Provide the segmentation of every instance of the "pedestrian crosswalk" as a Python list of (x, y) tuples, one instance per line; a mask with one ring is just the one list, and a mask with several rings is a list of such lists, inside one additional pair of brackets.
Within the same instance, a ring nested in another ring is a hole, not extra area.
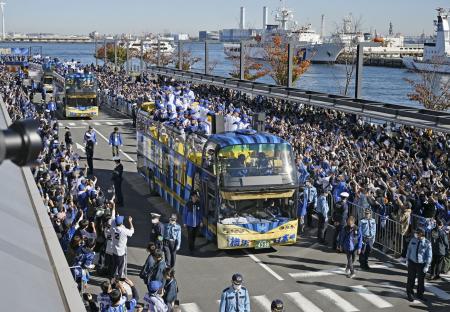
[[(382, 293), (394, 291), (397, 295), (395, 296), (388, 296), (387, 298), (399, 300), (406, 293), (397, 292), (399, 287), (386, 284), (372, 286), (374, 289), (369, 290), (369, 286), (359, 285), (344, 287), (344, 286), (333, 289), (328, 288), (318, 289), (307, 294), (300, 291), (287, 292), (282, 294), (281, 297), (276, 297), (283, 301), (287, 312), (288, 311), (319, 312), (330, 311), (354, 312), (363, 311), (376, 311), (386, 309), (393, 308), (394, 304), (381, 297)], [(270, 307), (272, 300), (276, 299), (273, 295), (269, 296), (265, 295), (256, 295), (250, 297), (252, 311), (263, 312), (270, 312)], [(180, 305), (182, 312), (204, 312), (208, 309), (202, 309), (201, 303), (184, 303)], [(405, 302), (399, 301), (398, 306)], [(418, 300), (415, 304), (422, 304)]]
[(88, 121), (59, 121), (59, 127), (63, 127), (76, 128), (88, 127), (90, 125), (95, 127), (104, 126), (127, 126), (132, 124), (132, 120), (90, 120)]

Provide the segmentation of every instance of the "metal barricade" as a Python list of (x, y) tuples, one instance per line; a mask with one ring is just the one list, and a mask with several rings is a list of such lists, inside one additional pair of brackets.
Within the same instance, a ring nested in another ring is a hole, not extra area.
[[(400, 255), (402, 253), (404, 246), (404, 237), (402, 233), (402, 224), (390, 218), (386, 215), (382, 215), (376, 212), (372, 212), (372, 216), (375, 220), (376, 224), (376, 229), (375, 244), (384, 252), (390, 252), (396, 255)], [(349, 202), (349, 214), (355, 217), (357, 224), (364, 216), (365, 207), (364, 208), (353, 203)]]

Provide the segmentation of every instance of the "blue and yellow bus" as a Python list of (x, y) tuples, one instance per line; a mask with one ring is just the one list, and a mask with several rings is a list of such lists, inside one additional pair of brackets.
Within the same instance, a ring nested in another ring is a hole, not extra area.
[(97, 82), (97, 81), (94, 75), (85, 73), (76, 73), (74, 74), (70, 74), (65, 77), (64, 84), (64, 90), (63, 115), (66, 117), (94, 117), (98, 116)]
[(137, 165), (139, 173), (145, 177), (151, 193), (158, 194), (180, 213), (190, 198), (192, 192), (197, 190), (200, 195), (203, 220), (203, 234), (210, 240), (217, 239), (218, 249), (255, 248), (268, 248), (275, 245), (288, 245), (296, 242), (298, 225), (297, 216), (298, 186), (297, 172), (294, 162), (294, 156), (290, 144), (276, 135), (248, 130), (220, 133), (207, 136), (195, 133), (186, 134), (168, 124), (154, 121), (152, 115), (144, 111), (139, 111), (137, 118)]

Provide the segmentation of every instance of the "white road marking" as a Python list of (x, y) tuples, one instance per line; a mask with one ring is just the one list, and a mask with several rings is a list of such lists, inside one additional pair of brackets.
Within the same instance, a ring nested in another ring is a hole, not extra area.
[(60, 127), (63, 127), (64, 126), (63, 123), (60, 122), (58, 123)]
[(263, 268), (268, 272), (273, 275), (276, 279), (280, 281), (284, 280), (284, 278), (279, 275), (254, 255), (249, 253), (248, 251), (244, 249), (244, 252), (253, 260), (259, 265)]
[(120, 121), (116, 123), (120, 124), (118, 125), (123, 125), (124, 123)]
[[(131, 161), (135, 164), (136, 164), (136, 160), (135, 162), (134, 159), (130, 156), (124, 152), (120, 149), (119, 150), (120, 152)], [(94, 127), (94, 131), (108, 143), (109, 143), (109, 140), (101, 133), (96, 129)]]
[(327, 298), (336, 306), (340, 309), (345, 312), (356, 312), (360, 310), (358, 309), (349, 302), (330, 289), (320, 289), (316, 291)]
[(99, 126), (102, 124), (99, 122), (94, 122), (94, 125)]
[(108, 121), (104, 123), (108, 124), (106, 125), (112, 125), (114, 124)]
[(185, 312), (201, 312), (200, 308), (199, 307), (196, 303), (187, 303), (185, 304), (181, 304), (180, 306), (182, 311)]
[(72, 122), (68, 123), (70, 126), (75, 126), (76, 124)]
[(284, 295), (288, 297), (290, 301), (297, 305), (298, 308), (305, 312), (323, 312), (323, 311), (308, 299), (298, 292), (294, 292), (290, 293), (285, 293)]
[(265, 295), (261, 295), (259, 296), (252, 296), (251, 299), (253, 299), (257, 304), (262, 311), (267, 312), (271, 312), (271, 307), (270, 309), (271, 303), (271, 302)]
[(76, 147), (81, 150), (85, 153), (85, 149), (81, 144), (77, 143), (76, 142)]
[(343, 274), (345, 273), (345, 269), (343, 268), (333, 268), (335, 269), (323, 270), (319, 271), (315, 271), (300, 273), (289, 273), (290, 276), (294, 278), (300, 278), (319, 277), (328, 276), (338, 274)]
[(363, 298), (378, 308), (389, 308), (394, 306), (388, 302), (377, 295), (368, 290), (367, 288), (362, 285), (358, 285), (350, 287), (356, 292)]
[[(331, 269), (317, 271), (313, 271), (294, 273), (289, 273), (289, 275), (293, 278), (303, 278), (320, 277), (333, 275), (340, 274), (345, 274), (345, 268), (335, 268)], [(379, 265), (373, 264), (375, 265), (371, 265), (371, 268), (376, 269), (385, 269), (393, 267), (390, 265)]]
[(90, 124), (86, 122), (82, 122), (82, 125), (87, 126)]
[(449, 294), (441, 289), (429, 283), (425, 283), (425, 289), (430, 292), (437, 296), (439, 298), (443, 300), (449, 300), (450, 302), (450, 294)]
[[(391, 292), (402, 296), (406, 296), (406, 292), (404, 287), (401, 287), (393, 285), (388, 282), (380, 284), (384, 287), (383, 288), (387, 290), (387, 291), (391, 291)], [(424, 305), (421, 301), (417, 300), (415, 300), (410, 304), (419, 305)]]

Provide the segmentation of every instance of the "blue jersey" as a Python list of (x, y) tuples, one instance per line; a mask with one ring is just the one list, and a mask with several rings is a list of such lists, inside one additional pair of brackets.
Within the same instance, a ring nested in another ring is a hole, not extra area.
[(110, 306), (107, 310), (107, 312), (131, 312), (135, 311), (135, 306), (136, 308), (137, 303), (136, 299), (131, 299), (131, 300), (124, 303), (122, 303), (116, 306)]

